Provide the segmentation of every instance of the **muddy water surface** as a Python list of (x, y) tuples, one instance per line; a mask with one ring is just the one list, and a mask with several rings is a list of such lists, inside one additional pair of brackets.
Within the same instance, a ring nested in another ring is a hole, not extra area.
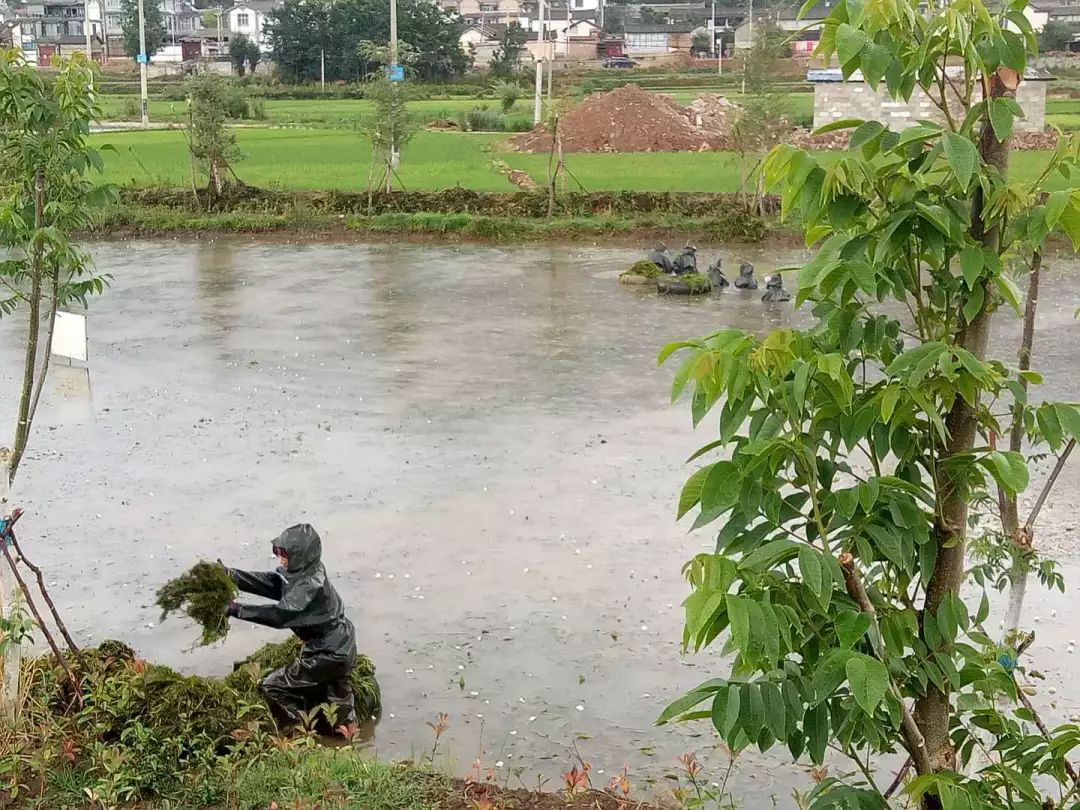
[[(684, 751), (697, 750), (719, 771), (708, 728), (653, 728), (652, 722), (668, 701), (723, 667), (715, 654), (680, 658), (681, 563), (711, 541), (674, 523), (674, 506), (689, 452), (712, 437), (692, 434), (687, 406), (668, 406), (669, 370), (656, 370), (654, 356), (663, 343), (729, 325), (761, 331), (809, 317), (732, 292), (702, 300), (661, 299), (614, 281), (638, 251), (581, 247), (291, 246), (242, 241), (97, 244), (93, 255), (115, 283), (90, 312), (90, 371), (57, 367), (20, 480), (24, 542), (56, 583), (55, 594), (81, 639), (123, 638), (147, 656), (194, 673), (218, 673), (275, 633), (239, 622), (222, 646), (186, 651), (197, 634), (179, 619), (158, 626), (153, 589), (199, 558), (218, 558), (238, 567), (270, 567), (269, 540), (288, 524), (309, 520), (323, 533), (326, 562), (358, 628), (361, 645), (378, 666), (387, 712), (372, 741), (382, 755), (399, 756), (431, 748), (429, 722), (438, 711), (452, 715), (440, 754), (464, 773), (482, 749), (483, 763), (514, 784), (554, 776), (571, 762), (573, 747), (609, 776), (628, 764), (636, 779), (664, 777)], [(1066, 261), (1056, 260), (1043, 297), (1035, 365), (1048, 373), (1047, 397), (1078, 399), (1080, 276)], [(1079, 635), (1072, 598), (1032, 590), (1031, 605), (1042, 627), (1034, 658), (1055, 684), (1075, 683), (1080, 664), (1064, 654), (1066, 640)], [(740, 757), (731, 784), (736, 793), (788, 803), (791, 788), (809, 785), (806, 774), (772, 753)], [(1080, 464), (1073, 464), (1051, 500), (1040, 541), (1057, 550), (1074, 582)], [(13, 323), (0, 324), (0, 370), (9, 391), (19, 359)], [(761, 274), (799, 256), (755, 253), (726, 254), (726, 267), (751, 257)], [(1075, 689), (1044, 697), (1061, 717), (1077, 709)], [(1015, 344), (1018, 325), (999, 316), (994, 339), (1001, 348)]]

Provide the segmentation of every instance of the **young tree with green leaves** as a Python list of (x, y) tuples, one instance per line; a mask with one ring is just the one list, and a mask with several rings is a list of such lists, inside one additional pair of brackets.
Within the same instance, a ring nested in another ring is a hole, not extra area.
[(192, 175), (193, 191), (198, 198), (196, 176), (198, 168), (208, 177), (206, 205), (209, 209), (214, 205), (223, 192), (226, 172), (232, 172), (232, 164), (241, 158), (235, 134), (227, 125), (229, 104), (232, 89), (228, 80), (212, 71), (195, 75), (186, 84), (189, 101), (189, 122), (186, 137), (192, 161)]
[[(721, 521), (715, 553), (695, 556), (684, 569), (693, 591), (686, 601), (685, 646), (698, 651), (725, 633), (735, 658), (729, 675), (706, 682), (667, 709), (662, 719), (708, 717), (733, 750), (786, 744), (793, 756), (821, 764), (828, 748), (851, 759), (858, 776), (824, 778), (804, 800), (807, 807), (887, 808), (901, 781), (876, 772), (875, 757), (896, 751), (907, 755), (914, 772), (905, 797), (929, 809), (1073, 807), (1080, 787), (1068, 755), (1080, 744), (1080, 728), (1072, 724), (1049, 730), (1019, 686), (1027, 640), (1002, 643), (987, 632), (988, 592), (1008, 569), (1007, 557), (967, 566), (965, 551), (997, 509), (996, 489), (1011, 497), (1026, 490), (1030, 478), (1024, 449), (998, 449), (997, 440), (1019, 413), (1027, 453), (1059, 453), (1080, 435), (1080, 409), (1073, 403), (1029, 401), (1026, 387), (1042, 382), (1036, 371), (987, 354), (988, 322), (1022, 306), (1013, 277), (1037, 267), (1047, 235), (1060, 230), (1080, 247), (1080, 137), (1063, 138), (1035, 181), (1010, 180), (1007, 161), (1015, 121), (1023, 115), (1014, 95), (1037, 41), (1019, 0), (989, 8), (980, 0), (959, 0), (925, 9), (916, 0), (838, 0), (825, 21), (817, 54), (901, 99), (925, 93), (938, 115), (897, 133), (874, 121), (843, 121), (824, 129), (852, 129), (849, 149), (838, 156), (821, 156), (786, 145), (775, 146), (764, 165), (766, 181), (781, 193), (783, 214), (799, 216), (816, 256), (798, 272), (798, 303), (810, 302), (817, 321), (811, 329), (780, 329), (761, 339), (735, 329), (665, 347), (661, 361), (680, 351), (687, 354), (675, 377), (673, 396), (691, 389), (694, 424), (719, 408), (719, 436), (692, 457), (723, 454), (691, 475), (680, 497), (679, 516), (696, 511), (695, 528)], [(960, 594), (965, 583), (975, 596), (970, 606)]]
[[(366, 95), (375, 104), (374, 114), (369, 121), (361, 125), (361, 130), (371, 143), (372, 153), (368, 183), (368, 203), (370, 209), (374, 187), (382, 187), (391, 192), (401, 150), (417, 131), (417, 124), (409, 114), (400, 82), (391, 81), (387, 73), (391, 60), (390, 47), (364, 40), (360, 45), (362, 58), (380, 66), (380, 70), (369, 78)], [(397, 51), (398, 64), (406, 68), (412, 67), (418, 57), (414, 49), (406, 43), (399, 41)], [(381, 176), (377, 184), (375, 180), (377, 174)]]
[[(140, 35), (138, 5), (138, 0), (121, 0), (121, 28), (125, 52), (134, 59), (140, 52)], [(144, 3), (145, 33), (146, 51), (148, 56), (152, 56), (160, 49), (166, 34), (166, 29), (162, 4), (151, 1)]]
[[(94, 273), (89, 255), (71, 242), (70, 235), (91, 225), (96, 211), (116, 199), (113, 188), (90, 180), (91, 172), (103, 168), (100, 153), (88, 145), (89, 126), (99, 116), (95, 101), (96, 67), (81, 53), (58, 63), (56, 74), (47, 81), (37, 68), (26, 63), (20, 50), (0, 50), (0, 280), (5, 290), (0, 302), (0, 316), (11, 316), (24, 307), (27, 313), (24, 363), (18, 388), (17, 411), (12, 447), (0, 450), (0, 502), (5, 517), (10, 515), (7, 493), (20, 467), (49, 371), (52, 339), (58, 311), (74, 302), (85, 306), (89, 297), (104, 291), (107, 279)], [(4, 677), (0, 685), (0, 709), (10, 718), (18, 692), (19, 652), (27, 626), (12, 595), (17, 589), (4, 572), (0, 600), (0, 646), (4, 661)], [(40, 626), (44, 627), (30, 594), (22, 594)], [(5, 552), (4, 558), (14, 572), (12, 558)]]

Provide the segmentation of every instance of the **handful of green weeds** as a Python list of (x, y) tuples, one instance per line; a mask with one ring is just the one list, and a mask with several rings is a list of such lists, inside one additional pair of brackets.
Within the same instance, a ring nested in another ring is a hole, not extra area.
[(181, 610), (202, 627), (201, 645), (205, 646), (225, 638), (229, 627), (227, 607), (239, 592), (226, 568), (219, 563), (199, 562), (182, 575), (168, 582), (157, 591), (156, 603), (162, 610), (162, 621), (171, 613)]

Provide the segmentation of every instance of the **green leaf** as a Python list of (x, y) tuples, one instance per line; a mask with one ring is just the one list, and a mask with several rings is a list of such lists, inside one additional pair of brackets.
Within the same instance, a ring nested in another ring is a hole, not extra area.
[(885, 75), (893, 59), (893, 55), (889, 49), (881, 45), (870, 43), (861, 52), (861, 66), (865, 82), (876, 91), (881, 80)]
[(826, 595), (831, 594), (832, 588), (831, 577), (827, 578), (823, 570), (818, 552), (810, 547), (803, 545), (800, 549), (798, 555), (800, 571), (803, 581), (816, 598), (823, 610), (827, 607)]
[(989, 98), (989, 116), (994, 133), (998, 141), (1003, 142), (1012, 136), (1014, 119), (1013, 114), (1003, 98)]
[(807, 749), (812, 761), (817, 765), (822, 765), (826, 748), (830, 733), (828, 707), (823, 703), (807, 712), (804, 719), (804, 727), (808, 740), (808, 745)]
[(793, 393), (795, 401), (797, 413), (801, 414), (803, 410), (805, 403), (806, 394), (812, 369), (810, 365), (806, 363), (800, 363), (796, 370), (793, 387)]
[(1051, 448), (1056, 451), (1061, 445), (1064, 437), (1062, 427), (1054, 405), (1044, 405), (1037, 410), (1036, 416), (1039, 427)]
[(881, 408), (880, 412), (882, 421), (887, 424), (890, 420), (894, 411), (897, 402), (901, 393), (901, 388), (894, 386), (889, 386), (883, 392), (881, 398)]
[(981, 248), (973, 246), (968, 246), (962, 250), (959, 257), (964, 279), (968, 288), (974, 288), (980, 276), (984, 266), (983, 255)]
[(721, 461), (709, 467), (701, 489), (700, 500), (703, 512), (713, 513), (723, 511), (735, 505), (738, 501), (740, 488), (740, 475), (738, 466), (730, 461)]
[(846, 665), (846, 673), (851, 691), (857, 703), (868, 715), (872, 715), (886, 694), (889, 684), (888, 672), (882, 663), (876, 659), (862, 654), (849, 659)]
[(681, 519), (689, 511), (700, 502), (703, 486), (711, 467), (705, 467), (692, 474), (684, 485), (679, 499), (677, 519)]
[(963, 315), (965, 320), (968, 324), (972, 323), (975, 319), (982, 311), (984, 305), (985, 297), (984, 289), (982, 285), (977, 285), (968, 291), (968, 295), (964, 302), (963, 309)]
[(967, 190), (979, 161), (977, 150), (972, 141), (965, 137), (952, 132), (945, 132), (943, 138), (945, 155), (954, 174), (962, 187)]
[(863, 637), (871, 625), (871, 618), (867, 613), (850, 610), (846, 610), (837, 617), (835, 624), (836, 631), (841, 648), (850, 649)]
[(756, 740), (764, 726), (765, 720), (765, 709), (759, 685), (755, 683), (748, 683), (743, 685), (741, 699), (742, 703), (739, 720), (739, 724), (743, 732), (752, 740)]
[(787, 713), (785, 703), (779, 687), (773, 682), (762, 682), (760, 689), (765, 708), (766, 724), (769, 729), (776, 738), (783, 740), (786, 736), (786, 729)]
[(727, 595), (727, 606), (731, 629), (732, 639), (737, 649), (745, 656), (749, 649), (751, 636), (750, 615), (749, 609), (752, 602), (749, 598), (733, 595)]
[(1058, 223), (1070, 199), (1071, 192), (1066, 190), (1052, 191), (1048, 196), (1045, 206), (1045, 218), (1047, 230), (1051, 230)]
[(830, 698), (846, 677), (845, 666), (855, 653), (849, 650), (834, 648), (827, 653), (818, 663), (813, 676), (815, 703), (819, 704)]
[(665, 709), (657, 720), (655, 725), (662, 725), (683, 714), (711, 697), (724, 686), (725, 682), (721, 680), (714, 680), (701, 685), (672, 703)]
[(836, 40), (837, 52), (841, 66), (848, 64), (858, 57), (862, 49), (868, 44), (868, 37), (866, 33), (847, 23), (842, 23), (837, 27)]
[(852, 134), (849, 139), (849, 149), (856, 149), (861, 147), (879, 137), (886, 129), (884, 125), (878, 121), (872, 120), (863, 122)]
[(718, 693), (712, 708), (712, 719), (714, 726), (723, 738), (729, 739), (739, 717), (740, 711), (740, 684), (732, 684), (726, 693)]
[(850, 129), (858, 127), (864, 123), (864, 119), (842, 119), (824, 125), (813, 130), (813, 135), (818, 135), (845, 129)]
[(1020, 493), (1027, 487), (1029, 480), (1029, 475), (1026, 462), (1020, 452), (1010, 451), (990, 451), (981, 461), (997, 481), (1011, 493)]
[(1003, 274), (998, 274), (993, 278), (998, 291), (1018, 316), (1022, 314), (1022, 310), (1020, 293), (1013, 281)]

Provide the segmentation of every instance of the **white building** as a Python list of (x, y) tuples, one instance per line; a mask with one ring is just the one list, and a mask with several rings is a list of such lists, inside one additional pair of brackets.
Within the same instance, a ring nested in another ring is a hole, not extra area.
[(268, 51), (268, 46), (265, 34), (266, 20), (267, 14), (278, 6), (277, 0), (242, 0), (227, 11), (229, 32), (235, 35), (244, 35), (258, 44), (261, 50)]

